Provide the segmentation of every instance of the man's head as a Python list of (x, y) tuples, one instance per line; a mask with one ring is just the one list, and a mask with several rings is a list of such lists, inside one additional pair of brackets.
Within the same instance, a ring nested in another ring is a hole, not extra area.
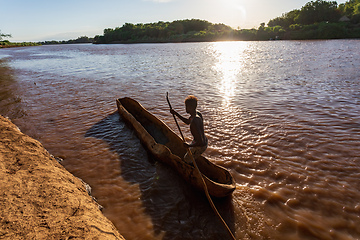
[(194, 96), (193, 95), (189, 95), (185, 100), (186, 112), (189, 113), (196, 110), (197, 104), (198, 99)]

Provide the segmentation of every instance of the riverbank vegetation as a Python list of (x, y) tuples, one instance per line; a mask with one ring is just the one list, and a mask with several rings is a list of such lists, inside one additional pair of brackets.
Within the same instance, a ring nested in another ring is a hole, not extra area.
[(7, 40), (2, 40), (4, 41), (0, 41), (0, 48), (8, 48), (15, 47), (32, 46), (37, 46), (41, 45), (40, 43), (30, 42), (11, 42)]
[(336, 1), (331, 1), (317, 0), (306, 3), (301, 9), (291, 11), (269, 21), (266, 27), (264, 22), (256, 29), (234, 29), (224, 24), (214, 24), (204, 20), (194, 19), (179, 20), (171, 22), (166, 22), (160, 21), (156, 23), (138, 24), (125, 23), (122, 27), (118, 27), (114, 29), (109, 28), (104, 30), (104, 34), (95, 36), (94, 43), (126, 43), (159, 42), (183, 42), (237, 40), (259, 40), (280, 39), (293, 40), (318, 39), (360, 38), (360, 0), (350, 0), (343, 4), (338, 5)]
[[(286, 39), (328, 39), (351, 38), (360, 38), (360, 0), (351, 0), (338, 6), (336, 1), (331, 1), (331, 2), (320, 0), (312, 1), (306, 4), (299, 10), (294, 10), (284, 14), (280, 17), (273, 19), (268, 22), (268, 28), (275, 27), (281, 28), (282, 30), (281, 38)], [(259, 28), (259, 30), (266, 30), (266, 28), (264, 29)]]
[(11, 42), (8, 40), (3, 40), (3, 38), (10, 38), (12, 37), (11, 34), (4, 34), (0, 32), (0, 48), (20, 47), (25, 46), (36, 46), (43, 45), (62, 44), (68, 44), (87, 43), (91, 43), (93, 42), (93, 38), (90, 38), (86, 36), (82, 36), (77, 38), (78, 39), (73, 39), (61, 41), (57, 41), (53, 40), (52, 41), (34, 42)]
[(19, 46), (32, 46), (41, 45), (40, 43), (28, 42), (20, 42), (22, 43), (16, 42), (18, 43), (11, 42), (8, 40), (2, 40), (5, 38), (10, 38), (12, 37), (11, 34), (5, 34), (0, 31), (0, 48), (21, 47)]
[(70, 44), (87, 43), (91, 43), (93, 42), (93, 38), (90, 38), (86, 36), (82, 36), (75, 39), (66, 40), (60, 41), (54, 41), (56, 40), (49, 41), (45, 41), (39, 43), (43, 45), (62, 44)]

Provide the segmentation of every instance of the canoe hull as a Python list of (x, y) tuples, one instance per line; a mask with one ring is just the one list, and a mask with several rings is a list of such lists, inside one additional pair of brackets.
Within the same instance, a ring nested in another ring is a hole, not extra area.
[[(144, 147), (156, 158), (160, 161), (174, 168), (187, 182), (199, 190), (204, 191), (204, 189), (201, 177), (193, 166), (185, 162), (182, 158), (186, 152), (186, 148), (183, 146), (181, 138), (175, 133), (162, 121), (149, 112), (140, 104), (136, 101), (130, 98), (121, 98), (116, 101), (117, 103), (118, 111), (122, 118), (133, 128)], [(235, 189), (235, 183), (231, 175), (226, 169), (211, 162), (202, 155), (196, 162), (201, 171), (210, 195), (216, 197), (224, 197), (230, 195)]]

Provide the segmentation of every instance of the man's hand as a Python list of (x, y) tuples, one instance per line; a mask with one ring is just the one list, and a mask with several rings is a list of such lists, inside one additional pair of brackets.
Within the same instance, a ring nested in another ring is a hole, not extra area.
[(185, 142), (184, 141), (183, 145), (185, 148), (189, 148), (191, 146)]

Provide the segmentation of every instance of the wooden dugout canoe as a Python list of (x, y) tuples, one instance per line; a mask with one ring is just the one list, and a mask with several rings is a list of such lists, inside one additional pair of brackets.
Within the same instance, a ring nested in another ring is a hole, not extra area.
[[(127, 97), (116, 100), (119, 113), (125, 121), (133, 127), (138, 137), (146, 149), (161, 162), (169, 165), (177, 171), (185, 180), (196, 188), (204, 191), (203, 184), (200, 176), (194, 166), (183, 161), (183, 157), (187, 151), (180, 137), (167, 126), (164, 122), (160, 120), (148, 111), (140, 104), (135, 100)], [(213, 163), (204, 157), (202, 156), (196, 161), (207, 186), (210, 195), (216, 197), (224, 197), (229, 195), (235, 190), (236, 186), (234, 180), (229, 171), (224, 168)]]

